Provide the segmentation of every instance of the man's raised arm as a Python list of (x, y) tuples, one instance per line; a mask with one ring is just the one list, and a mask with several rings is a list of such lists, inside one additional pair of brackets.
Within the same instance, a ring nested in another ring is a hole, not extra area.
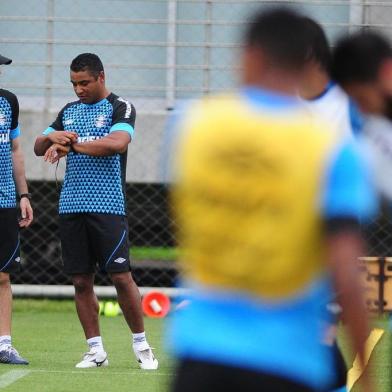
[(69, 145), (77, 140), (77, 135), (75, 132), (65, 131), (56, 131), (54, 130), (46, 135), (39, 136), (36, 140), (34, 147), (34, 151), (37, 156), (43, 156), (47, 150), (52, 144)]
[(108, 156), (113, 155), (117, 153), (122, 153), (126, 151), (127, 147), (131, 140), (129, 133), (124, 131), (117, 131), (111, 133), (103, 138), (89, 142), (79, 143), (72, 143), (72, 150), (75, 152), (93, 156)]

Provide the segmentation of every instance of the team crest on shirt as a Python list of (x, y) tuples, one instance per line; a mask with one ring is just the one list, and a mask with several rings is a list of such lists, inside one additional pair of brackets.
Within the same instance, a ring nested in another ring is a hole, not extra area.
[(0, 112), (0, 126), (4, 126), (6, 123), (6, 118), (4, 114)]
[(99, 115), (96, 120), (95, 125), (97, 128), (101, 128), (105, 126), (106, 124), (106, 116), (104, 115)]

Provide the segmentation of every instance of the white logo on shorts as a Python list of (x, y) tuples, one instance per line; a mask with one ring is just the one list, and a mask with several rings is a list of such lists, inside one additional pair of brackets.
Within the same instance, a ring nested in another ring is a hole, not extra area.
[(127, 260), (125, 259), (120, 257), (120, 258), (115, 259), (114, 261), (115, 263), (119, 263), (120, 264), (125, 262)]

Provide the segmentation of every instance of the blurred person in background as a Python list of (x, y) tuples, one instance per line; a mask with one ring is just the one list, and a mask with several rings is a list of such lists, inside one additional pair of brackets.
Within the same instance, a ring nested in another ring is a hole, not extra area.
[[(306, 107), (318, 118), (328, 124), (328, 131), (333, 132), (342, 140), (353, 137), (359, 133), (362, 122), (362, 118), (356, 105), (352, 100), (330, 76), (332, 61), (332, 54), (328, 40), (324, 30), (316, 21), (308, 17), (304, 17), (304, 26), (307, 31), (308, 46), (306, 62), (300, 84), (299, 93)], [(337, 344), (338, 319), (342, 310), (336, 299), (332, 298), (326, 305), (330, 317), (325, 320), (328, 326), (326, 335), (324, 340), (325, 344), (331, 348), (335, 360), (336, 370), (336, 379), (331, 388), (341, 391), (346, 390), (347, 376), (347, 368), (342, 354)]]
[(98, 321), (99, 304), (94, 291), (94, 280), (96, 268), (108, 273), (116, 289), (119, 303), (127, 323), (132, 332), (132, 344), (134, 353), (140, 367), (146, 370), (158, 369), (158, 363), (146, 338), (139, 291), (130, 271), (125, 182), (128, 145), (133, 138), (136, 113), (134, 106), (122, 98), (108, 91), (105, 86), (105, 75), (102, 63), (97, 55), (89, 53), (82, 53), (73, 60), (70, 67), (70, 79), (79, 100), (67, 104), (60, 112), (56, 120), (37, 138), (34, 149), (37, 155), (52, 163), (66, 155), (67, 161), (64, 183), (61, 191), (59, 204), (61, 245), (65, 272), (71, 275), (75, 291), (75, 301), (78, 315), (84, 331), (89, 350), (75, 367), (80, 368), (94, 368), (108, 365), (107, 353), (104, 348)]
[[(33, 212), (30, 202), (31, 196), (28, 192), (28, 187), (25, 177), (24, 159), (20, 139), (20, 130), (18, 121), (19, 113), (19, 105), (17, 97), (9, 91), (0, 88), (0, 233), (1, 237), (0, 242), (0, 363), (28, 365), (28, 361), (22, 357), (12, 345), (11, 332), (12, 296), (10, 274), (20, 272), (20, 243), (19, 230), (31, 225), (33, 218)], [(0, 55), (0, 65), (10, 64), (12, 60)], [(17, 193), (19, 198), (19, 213), (17, 209)]]
[(344, 37), (337, 41), (333, 54), (333, 61), (332, 74), (334, 78), (357, 103), (362, 111), (367, 114), (384, 116), (392, 121), (392, 49), (389, 40), (380, 33), (367, 31), (356, 33), (350, 36)]
[[(320, 321), (327, 311), (319, 306), (337, 290), (354, 347), (363, 361), (365, 339), (368, 334), (368, 321), (356, 270), (357, 258), (365, 253), (359, 227), (359, 218), (369, 219), (377, 210), (377, 201), (364, 163), (353, 145), (338, 139), (334, 133), (315, 129), (315, 122), (297, 98), (298, 79), (303, 72), (308, 49), (307, 31), (301, 15), (288, 9), (273, 9), (256, 14), (247, 26), (242, 57), (242, 86), (236, 93), (203, 99), (191, 105), (173, 128), (174, 140), (169, 159), (173, 161), (172, 201), (174, 214), (179, 227), (178, 236), (182, 252), (185, 285), (191, 289), (190, 304), (173, 316), (169, 330), (169, 344), (179, 362), (173, 388), (174, 392), (219, 391), (324, 391), (330, 388), (335, 379), (333, 360), (330, 351), (321, 343), (326, 330)], [(368, 391), (372, 389), (365, 376), (362, 380)]]
[(357, 106), (352, 100), (331, 77), (332, 54), (327, 37), (322, 27), (314, 20), (308, 17), (304, 17), (304, 27), (307, 31), (308, 46), (308, 51), (304, 69), (303, 76), (300, 80), (300, 84), (299, 93), (302, 98), (304, 103), (310, 110), (313, 113), (327, 123), (330, 130), (335, 130), (340, 138), (345, 138), (354, 136), (359, 132), (362, 120)]
[(333, 77), (354, 100), (365, 115), (361, 129), (361, 139), (366, 148), (372, 163), (374, 179), (380, 191), (390, 201), (392, 197), (392, 72), (392, 48), (389, 40), (380, 33), (367, 31), (357, 33), (339, 40), (335, 46), (332, 71)]

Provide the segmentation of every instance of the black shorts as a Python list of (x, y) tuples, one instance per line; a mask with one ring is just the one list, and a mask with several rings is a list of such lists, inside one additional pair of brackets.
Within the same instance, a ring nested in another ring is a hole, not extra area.
[(0, 210), (0, 272), (12, 273), (20, 271), (20, 241), (19, 234), (18, 213), (16, 208), (4, 208)]
[(113, 273), (130, 271), (128, 236), (128, 224), (126, 216), (107, 214), (81, 213), (79, 214), (60, 214), (60, 233), (64, 271), (69, 274), (87, 274), (94, 273), (97, 267), (102, 271)]
[(310, 388), (283, 378), (267, 374), (239, 368), (193, 360), (184, 360), (179, 365), (171, 392), (239, 392), (302, 392), (315, 392)]

